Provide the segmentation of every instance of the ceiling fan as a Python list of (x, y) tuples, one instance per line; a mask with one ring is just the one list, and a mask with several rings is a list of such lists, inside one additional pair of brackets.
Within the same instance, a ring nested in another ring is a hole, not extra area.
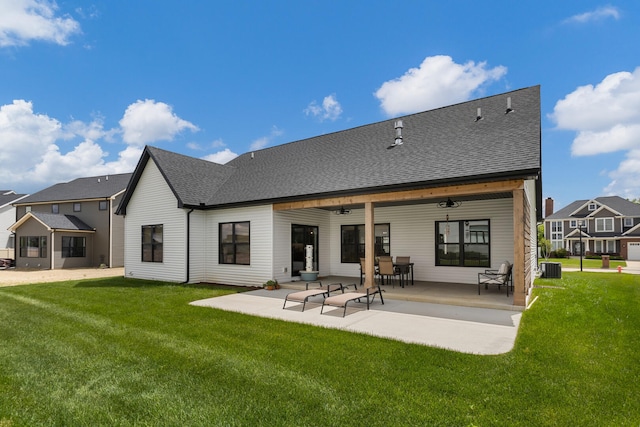
[(335, 214), (338, 215), (348, 215), (351, 213), (351, 209), (345, 209), (343, 206), (339, 209), (334, 211)]
[(458, 201), (454, 201), (450, 198), (449, 197), (446, 201), (442, 201), (438, 203), (438, 206), (441, 208), (456, 208), (460, 206), (462, 202)]

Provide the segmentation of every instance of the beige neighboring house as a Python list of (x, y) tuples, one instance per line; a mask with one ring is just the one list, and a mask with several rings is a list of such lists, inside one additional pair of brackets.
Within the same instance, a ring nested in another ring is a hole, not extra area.
[(14, 253), (15, 243), (13, 233), (8, 229), (15, 221), (16, 216), (13, 204), (28, 196), (27, 194), (18, 194), (12, 190), (0, 190), (0, 259), (14, 259)]
[(114, 175), (79, 178), (69, 182), (54, 185), (22, 199), (13, 204), (16, 210), (15, 223), (8, 228), (15, 234), (15, 264), (17, 268), (59, 269), (63, 268), (104, 267), (122, 267), (124, 263), (123, 249), (124, 243), (124, 220), (115, 213), (132, 175), (128, 173)]

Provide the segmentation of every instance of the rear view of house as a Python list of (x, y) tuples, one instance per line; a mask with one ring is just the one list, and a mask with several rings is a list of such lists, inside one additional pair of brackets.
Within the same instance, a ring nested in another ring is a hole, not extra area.
[(123, 249), (124, 241), (124, 225), (122, 217), (114, 215), (132, 174), (117, 174), (115, 175), (79, 178), (69, 182), (57, 184), (24, 198), (15, 203), (16, 212), (15, 223), (9, 228), (15, 235), (16, 248), (15, 259), (17, 268), (32, 268), (47, 269), (93, 267), (120, 267), (124, 265)]
[(477, 284), (478, 273), (507, 261), (513, 264), (513, 305), (525, 306), (537, 267), (535, 223), (541, 219), (541, 147), (539, 87), (532, 87), (349, 129), (243, 154), (225, 165), (221, 165), (148, 146), (144, 150), (118, 211), (125, 219), (125, 273), (128, 277), (190, 282), (209, 282), (242, 285), (259, 285), (270, 279), (295, 280), (306, 263), (306, 247), (312, 246), (312, 268), (322, 276), (359, 276), (363, 264), (365, 287), (372, 285), (375, 256), (410, 256), (416, 280)]

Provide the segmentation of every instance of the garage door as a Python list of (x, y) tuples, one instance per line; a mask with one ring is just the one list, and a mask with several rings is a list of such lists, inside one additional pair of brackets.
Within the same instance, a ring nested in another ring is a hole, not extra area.
[(629, 242), (628, 245), (628, 260), (640, 261), (640, 242)]

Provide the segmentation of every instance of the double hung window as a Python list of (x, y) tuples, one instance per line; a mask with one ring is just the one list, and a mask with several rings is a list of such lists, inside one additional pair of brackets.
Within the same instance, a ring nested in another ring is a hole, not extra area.
[(610, 232), (614, 230), (613, 218), (597, 218), (595, 219), (596, 227), (596, 232)]

